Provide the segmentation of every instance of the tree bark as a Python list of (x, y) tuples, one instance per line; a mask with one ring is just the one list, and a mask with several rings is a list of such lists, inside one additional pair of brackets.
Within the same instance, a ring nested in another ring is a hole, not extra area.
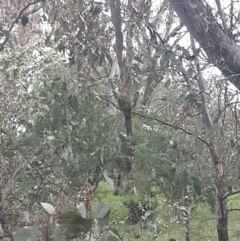
[(219, 156), (216, 146), (213, 142), (209, 144), (211, 145), (210, 151), (212, 159), (214, 164), (215, 172), (216, 195), (217, 201), (217, 207), (218, 215), (217, 226), (218, 240), (221, 241), (229, 241), (228, 232), (228, 224), (227, 203), (227, 199), (224, 198), (226, 194), (226, 188), (224, 176), (222, 163)]
[(201, 0), (168, 0), (182, 22), (187, 28), (191, 35), (195, 38), (207, 55), (210, 62), (218, 68), (222, 73), (225, 77), (229, 77), (232, 84), (236, 86), (240, 91), (240, 47), (237, 45), (232, 37), (232, 33), (224, 31), (213, 15), (211, 8), (205, 1)]
[(197, 81), (200, 92), (201, 101), (202, 105), (202, 114), (203, 120), (209, 132), (209, 150), (212, 160), (214, 167), (215, 172), (216, 194), (217, 201), (218, 207), (218, 216), (217, 225), (218, 241), (229, 241), (228, 232), (228, 224), (227, 205), (227, 201), (225, 197), (226, 193), (226, 185), (224, 177), (223, 165), (223, 161), (222, 161), (218, 151), (219, 147), (218, 148), (216, 134), (213, 129), (214, 125), (208, 108), (206, 96), (205, 92), (206, 88), (202, 70), (201, 71), (200, 63), (199, 59), (197, 55), (197, 51), (193, 37), (191, 35), (191, 44), (193, 52), (196, 54), (195, 64), (198, 75)]

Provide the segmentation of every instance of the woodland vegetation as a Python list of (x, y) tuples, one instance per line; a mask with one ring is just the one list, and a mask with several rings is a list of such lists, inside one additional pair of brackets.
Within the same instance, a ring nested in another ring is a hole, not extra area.
[(240, 25), (239, 2), (232, 0), (139, 0), (100, 0), (5, 0), (0, 2), (0, 222), (0, 240), (35, 241), (100, 240), (104, 241), (137, 240), (191, 241), (208, 240), (228, 241), (239, 240), (240, 194), (239, 182), (240, 172), (239, 106), (240, 74)]

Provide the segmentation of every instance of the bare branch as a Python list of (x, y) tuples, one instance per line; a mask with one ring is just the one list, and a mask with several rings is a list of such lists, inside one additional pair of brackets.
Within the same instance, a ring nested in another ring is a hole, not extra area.
[(228, 32), (228, 29), (225, 16), (224, 15), (221, 5), (220, 0), (215, 0), (215, 1), (217, 5), (220, 16), (222, 21), (223, 25), (225, 31)]
[(173, 9), (171, 5), (169, 5), (169, 10), (168, 19), (166, 23), (166, 31), (164, 35), (163, 39), (167, 39), (169, 35), (171, 27), (172, 27), (173, 21), (174, 20), (173, 15), (174, 11), (173, 13)]
[(209, 131), (211, 131), (213, 127), (213, 122), (210, 116), (209, 111), (207, 105), (207, 103), (205, 93), (205, 85), (202, 70), (201, 70), (199, 61), (198, 57), (196, 53), (197, 53), (197, 49), (196, 49), (193, 37), (191, 35), (191, 43), (194, 54), (196, 54), (195, 59), (196, 67), (198, 76), (197, 81), (198, 79), (198, 84), (200, 91), (201, 98), (202, 104), (203, 115), (204, 121)]

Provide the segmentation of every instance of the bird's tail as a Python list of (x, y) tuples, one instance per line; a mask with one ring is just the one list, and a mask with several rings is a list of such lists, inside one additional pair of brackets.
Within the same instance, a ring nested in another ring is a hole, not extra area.
[(127, 137), (132, 137), (133, 136), (132, 129), (132, 117), (130, 117), (126, 115), (124, 115), (125, 117), (125, 123), (126, 127)]

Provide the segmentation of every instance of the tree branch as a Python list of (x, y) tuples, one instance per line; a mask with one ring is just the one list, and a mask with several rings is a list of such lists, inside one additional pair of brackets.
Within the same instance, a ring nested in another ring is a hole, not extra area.
[(215, 0), (215, 1), (217, 5), (218, 10), (222, 21), (223, 26), (225, 31), (228, 32), (228, 29), (225, 16), (224, 15), (221, 5), (220, 0)]
[[(137, 112), (132, 112), (133, 114), (141, 117), (146, 119), (153, 120), (154, 120), (162, 124), (163, 125), (167, 126), (176, 130), (179, 130), (187, 134), (192, 136), (194, 134), (178, 126), (167, 123), (157, 118), (149, 116), (144, 115)], [(121, 111), (121, 109), (115, 104), (104, 97), (99, 95), (96, 95), (99, 97), (104, 100), (108, 102)], [(202, 137), (198, 137), (196, 138), (202, 142), (208, 146), (206, 147), (210, 147), (210, 144), (206, 141), (201, 138)]]
[(237, 190), (235, 191), (227, 194), (221, 199), (224, 200), (231, 196), (232, 195), (234, 195), (240, 193), (240, 190)]

